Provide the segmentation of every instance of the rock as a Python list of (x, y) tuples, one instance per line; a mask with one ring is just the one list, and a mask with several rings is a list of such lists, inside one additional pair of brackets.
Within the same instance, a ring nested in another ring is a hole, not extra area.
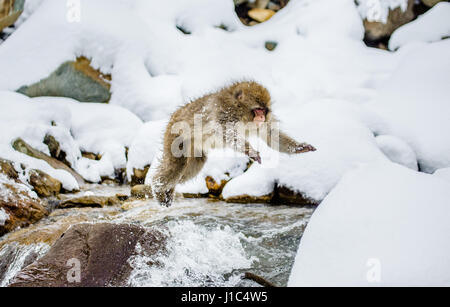
[(377, 40), (385, 38), (391, 35), (396, 29), (405, 24), (411, 21), (415, 17), (413, 9), (414, 5), (414, 0), (408, 0), (408, 5), (406, 11), (403, 12), (401, 8), (399, 7), (389, 11), (389, 15), (386, 23), (364, 20), (364, 24), (366, 35), (366, 39), (373, 40)]
[(219, 183), (216, 182), (213, 177), (207, 176), (205, 180), (206, 182), (207, 187), (209, 191), (209, 193), (215, 196), (219, 196), (222, 192), (223, 189), (228, 181), (224, 180), (223, 180)]
[(47, 162), (51, 166), (56, 169), (60, 169), (64, 170), (68, 172), (75, 178), (78, 183), (80, 187), (85, 185), (85, 181), (79, 174), (62, 162), (43, 153), (33, 148), (24, 141), (18, 137), (13, 143), (13, 147), (15, 150), (30, 156), (34, 158), (43, 160)]
[(17, 20), (23, 11), (24, 5), (24, 0), (0, 0), (0, 32), (5, 28), (10, 26), (14, 24)]
[(275, 11), (279, 11), (281, 9), (281, 5), (275, 3), (271, 1), (270, 1), (267, 6), (267, 8), (272, 10)]
[(51, 157), (52, 157), (62, 162), (68, 166), (71, 167), (70, 163), (66, 160), (66, 153), (60, 149), (60, 143), (51, 135), (47, 134), (44, 139), (44, 143), (48, 146)]
[(18, 174), (13, 165), (13, 162), (11, 161), (0, 158), (0, 173), (4, 174), (10, 179), (18, 180)]
[(259, 196), (252, 196), (246, 195), (236, 196), (225, 199), (224, 200), (229, 203), (240, 203), (244, 204), (255, 203), (271, 203), (271, 202), (273, 198), (273, 193), (269, 195)]
[(45, 216), (48, 215), (48, 212), (39, 198), (35, 198), (31, 190), (26, 186), (16, 180), (8, 178), (5, 174), (0, 174), (0, 213), (2, 217), (0, 219), (0, 236), (12, 231), (19, 227), (25, 227), (40, 220)]
[(90, 64), (90, 60), (84, 57), (80, 57), (73, 61), (65, 62), (53, 73), (49, 77), (29, 86), (23, 86), (17, 91), (30, 97), (51, 96), (66, 97), (75, 99), (82, 102), (102, 102), (107, 103), (110, 99), (111, 95), (110, 90), (110, 86), (111, 76), (103, 74), (99, 71), (94, 69)]
[(282, 204), (300, 205), (303, 206), (314, 205), (318, 205), (318, 203), (310, 199), (306, 198), (300, 193), (295, 192), (288, 188), (283, 186), (276, 186), (275, 191), (275, 195), (273, 199), (273, 203)]
[(275, 11), (268, 9), (252, 8), (254, 9), (249, 10), (248, 12), (248, 16), (254, 20), (260, 22), (264, 22), (270, 19), (275, 13)]
[(132, 269), (128, 261), (133, 256), (137, 255), (137, 244), (146, 255), (154, 255), (164, 248), (165, 236), (160, 232), (153, 230), (149, 230), (139, 226), (126, 224), (79, 224), (72, 227), (52, 246), (45, 256), (20, 271), (12, 281), (9, 287), (87, 287), (126, 286), (128, 278)]
[(266, 42), (265, 43), (265, 48), (270, 51), (271, 51), (275, 50), (278, 44), (277, 42), (272, 41), (268, 41)]
[(151, 198), (153, 197), (152, 193), (151, 186), (147, 185), (136, 185), (131, 188), (131, 196), (136, 198), (143, 199)]
[(131, 180), (131, 186), (144, 184), (145, 179), (147, 174), (150, 167), (150, 165), (146, 166), (145, 165), (144, 169), (133, 169), (133, 174)]
[(254, 2), (254, 6), (255, 8), (264, 9), (268, 6), (270, 0), (257, 0)]
[(425, 4), (425, 5), (429, 7), (433, 7), (435, 5), (440, 2), (442, 2), (445, 0), (421, 0), (421, 2)]
[(56, 196), (60, 193), (62, 186), (61, 182), (50, 176), (44, 172), (39, 170), (30, 170), (29, 182), (33, 187), (35, 191), (39, 196), (44, 197)]
[(87, 207), (98, 208), (102, 208), (108, 206), (112, 206), (120, 204), (120, 200), (115, 196), (83, 196), (79, 197), (72, 198), (65, 200), (58, 204), (57, 208), (61, 209), (74, 208), (82, 208)]
[(92, 160), (97, 160), (97, 161), (101, 159), (101, 155), (93, 154), (95, 153), (86, 152), (82, 152), (82, 157)]

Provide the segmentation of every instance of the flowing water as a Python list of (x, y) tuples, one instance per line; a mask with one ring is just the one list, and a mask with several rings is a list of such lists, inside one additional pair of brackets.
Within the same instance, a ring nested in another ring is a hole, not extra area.
[[(95, 208), (56, 210), (47, 218), (28, 228), (17, 231), (0, 239), (0, 259), (6, 259), (4, 255), (9, 255), (2, 274), (0, 261), (0, 286), (5, 286), (18, 271), (31, 260), (41, 257), (49, 249), (49, 245), (40, 241), (50, 241), (52, 236), (57, 237), (71, 224), (82, 222), (94, 222), (131, 223), (160, 230), (168, 236), (167, 245), (164, 252), (150, 256), (138, 250), (138, 255), (130, 258), (129, 262), (133, 269), (128, 282), (130, 286), (256, 286), (255, 282), (242, 279), (246, 271), (259, 275), (279, 286), (286, 286), (301, 236), (314, 209), (281, 205), (251, 204), (233, 204), (205, 199), (180, 199), (175, 202), (171, 208), (163, 208), (152, 200), (127, 202), (121, 206), (102, 208)], [(94, 187), (92, 191), (95, 195), (106, 195), (125, 192), (119, 188)], [(33, 240), (33, 236), (41, 237), (43, 233), (46, 239)], [(24, 246), (23, 241), (28, 241)]]

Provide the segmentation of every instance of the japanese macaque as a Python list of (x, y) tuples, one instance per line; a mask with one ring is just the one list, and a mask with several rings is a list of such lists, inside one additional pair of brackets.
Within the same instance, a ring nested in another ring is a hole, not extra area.
[(251, 160), (261, 163), (259, 152), (252, 148), (246, 137), (253, 132), (265, 131), (257, 135), (271, 147), (280, 152), (291, 154), (303, 153), (317, 150), (312, 146), (306, 143), (299, 143), (278, 130), (276, 123), (271, 112), (271, 98), (267, 89), (256, 82), (239, 82), (212, 94), (207, 95), (179, 108), (171, 117), (164, 134), (163, 153), (152, 179), (152, 186), (153, 194), (162, 206), (170, 206), (172, 202), (176, 185), (190, 180), (200, 172), (207, 159), (208, 151), (214, 148), (222, 148), (227, 147), (246, 154)]

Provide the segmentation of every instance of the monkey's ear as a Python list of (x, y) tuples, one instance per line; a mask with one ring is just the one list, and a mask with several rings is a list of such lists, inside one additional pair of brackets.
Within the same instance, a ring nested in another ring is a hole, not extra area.
[(235, 95), (235, 99), (239, 101), (242, 101), (244, 97), (244, 94), (242, 90), (237, 90), (239, 91), (236, 91)]

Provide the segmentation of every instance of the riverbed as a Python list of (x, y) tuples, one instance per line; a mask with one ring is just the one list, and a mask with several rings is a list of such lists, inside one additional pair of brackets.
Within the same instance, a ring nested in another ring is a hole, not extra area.
[[(129, 223), (156, 229), (166, 234), (168, 238), (165, 251), (151, 256), (139, 253), (128, 260), (133, 269), (128, 281), (128, 286), (258, 286), (254, 281), (242, 279), (246, 272), (258, 275), (278, 286), (286, 286), (301, 237), (314, 209), (309, 207), (302, 207), (266, 204), (236, 204), (206, 199), (190, 199), (178, 198), (170, 208), (163, 208), (153, 200), (140, 200), (126, 201), (116, 206), (101, 208), (88, 208), (56, 209), (49, 216), (36, 224), (9, 234), (0, 238), (0, 286), (7, 286), (17, 272), (32, 261), (44, 255), (55, 241), (71, 225), (84, 222), (95, 223), (103, 222), (118, 223)], [(98, 195), (128, 194), (128, 187), (93, 186), (87, 191), (80, 192)]]

